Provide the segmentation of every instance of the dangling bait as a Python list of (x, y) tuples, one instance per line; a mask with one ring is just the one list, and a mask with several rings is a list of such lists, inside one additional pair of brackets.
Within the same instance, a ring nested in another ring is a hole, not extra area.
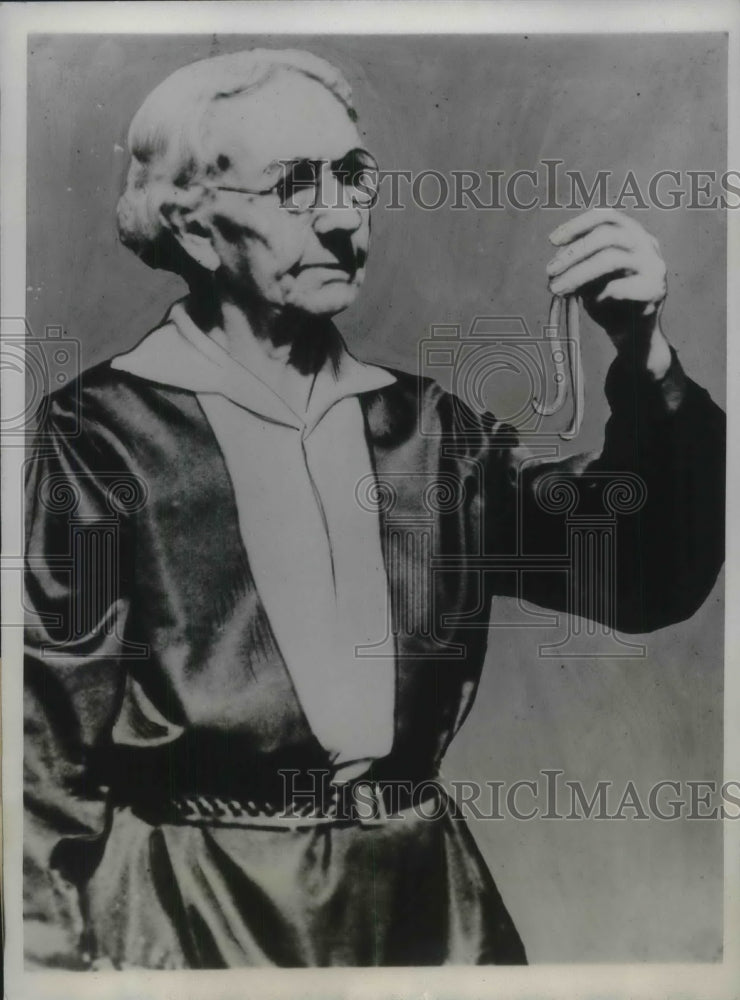
[[(555, 400), (549, 405), (536, 399), (532, 399), (532, 406), (536, 413), (543, 416), (552, 416), (562, 408), (566, 395), (566, 376), (565, 365), (567, 360), (569, 380), (573, 397), (573, 416), (569, 429), (560, 432), (559, 436), (564, 440), (571, 440), (578, 434), (583, 417), (584, 396), (581, 359), (579, 317), (579, 309), (575, 295), (560, 296), (554, 294), (551, 300), (548, 321), (545, 331), (546, 338), (551, 341), (552, 358), (555, 369), (554, 379), (556, 388)], [(563, 341), (560, 340), (560, 323), (563, 312), (565, 313), (565, 336)]]

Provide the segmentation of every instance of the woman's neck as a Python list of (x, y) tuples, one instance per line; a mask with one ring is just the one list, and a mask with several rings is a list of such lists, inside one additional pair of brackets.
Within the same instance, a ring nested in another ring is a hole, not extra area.
[(252, 308), (225, 296), (216, 295), (214, 287), (191, 287), (187, 307), (190, 316), (200, 329), (218, 343), (239, 363), (265, 382), (298, 414), (305, 414), (315, 376), (329, 358), (336, 360), (340, 340), (333, 325), (320, 318), (282, 311)]

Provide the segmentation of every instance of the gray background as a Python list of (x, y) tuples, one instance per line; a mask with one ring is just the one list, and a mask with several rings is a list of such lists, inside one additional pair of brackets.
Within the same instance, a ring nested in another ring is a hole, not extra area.
[[(130, 119), (149, 90), (172, 70), (195, 59), (256, 45), (305, 47), (342, 67), (353, 86), (362, 129), (384, 169), (536, 169), (542, 157), (556, 157), (591, 181), (599, 169), (613, 169), (617, 187), (630, 168), (644, 187), (657, 169), (725, 169), (726, 39), (719, 35), (498, 37), (36, 36), (30, 40), (28, 143), (28, 319), (37, 336), (54, 323), (80, 342), (83, 368), (137, 343), (184, 290), (177, 277), (149, 270), (117, 243), (113, 210), (126, 173), (125, 136)], [(537, 646), (561, 637), (560, 629), (516, 629), (517, 612), (511, 602), (497, 601), (488, 664), (474, 710), (445, 760), (445, 777), (483, 781), (536, 780), (543, 768), (561, 768), (590, 791), (598, 780), (613, 780), (617, 802), (628, 779), (645, 795), (653, 781), (722, 778), (723, 591), (720, 583), (693, 620), (644, 638), (648, 656), (636, 659), (542, 659)], [(506, 821), (473, 822), (473, 830), (534, 961), (712, 961), (722, 956), (722, 844), (720, 823), (709, 821)], [(338, 320), (352, 350), (364, 359), (415, 369), (419, 342), (436, 322), (468, 325), (477, 314), (522, 315), (533, 332), (544, 322), (548, 303), (543, 267), (552, 254), (545, 235), (573, 211), (426, 211), (408, 206), (403, 212), (376, 211), (368, 279), (357, 304)], [(725, 383), (725, 227), (720, 210), (632, 212), (661, 241), (670, 276), (664, 326), (690, 374), (723, 403)], [(587, 419), (577, 449), (599, 447), (606, 412), (600, 389), (612, 352), (602, 332), (584, 323)]]

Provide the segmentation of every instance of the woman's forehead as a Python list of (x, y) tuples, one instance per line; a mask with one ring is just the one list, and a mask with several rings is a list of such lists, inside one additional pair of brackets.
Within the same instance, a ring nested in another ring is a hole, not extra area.
[(301, 158), (335, 160), (361, 144), (359, 134), (344, 104), (322, 84), (304, 76), (289, 71), (278, 74), (263, 87), (253, 93), (224, 99), (216, 104), (208, 116), (206, 140), (212, 157), (227, 156), (233, 172), (244, 175), (263, 172), (280, 162)]

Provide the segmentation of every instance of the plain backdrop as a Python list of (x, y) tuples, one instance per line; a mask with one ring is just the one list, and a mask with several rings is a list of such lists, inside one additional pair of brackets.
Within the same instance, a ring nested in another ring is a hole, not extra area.
[[(199, 58), (258, 45), (306, 48), (340, 66), (352, 84), (362, 130), (383, 167), (421, 171), (540, 169), (542, 158), (557, 158), (591, 182), (599, 169), (614, 171), (615, 192), (629, 169), (644, 188), (655, 171), (726, 168), (726, 41), (720, 35), (668, 36), (67, 36), (33, 36), (29, 48), (28, 185), (28, 319), (36, 335), (57, 324), (79, 342), (83, 369), (131, 346), (153, 327), (184, 288), (177, 277), (149, 270), (117, 242), (113, 213), (126, 171), (126, 133), (131, 117), (149, 91), (174, 69)], [(537, 647), (562, 635), (561, 629), (514, 628), (518, 613), (510, 602), (497, 601), (486, 670), (474, 709), (445, 760), (445, 778), (484, 781), (537, 780), (543, 769), (561, 769), (590, 793), (599, 779), (613, 781), (617, 800), (630, 779), (644, 796), (657, 780), (722, 779), (723, 592), (720, 581), (701, 610), (689, 622), (636, 640), (646, 645), (645, 658), (541, 658)], [(472, 828), (534, 962), (715, 961), (722, 956), (722, 839), (720, 823), (711, 820), (521, 821), (473, 821)], [(435, 323), (468, 326), (476, 315), (520, 316), (536, 332), (548, 314), (544, 267), (552, 252), (546, 234), (575, 213), (566, 210), (424, 211), (406, 199), (404, 211), (376, 210), (368, 277), (357, 304), (337, 321), (351, 349), (363, 359), (415, 370), (420, 342)], [(725, 384), (725, 224), (721, 210), (632, 211), (661, 241), (670, 279), (663, 324), (689, 373), (723, 403)], [(586, 322), (583, 352), (587, 379), (586, 420), (577, 449), (599, 447), (606, 414), (601, 388), (612, 353), (603, 333)], [(515, 390), (503, 381), (501, 397)]]

